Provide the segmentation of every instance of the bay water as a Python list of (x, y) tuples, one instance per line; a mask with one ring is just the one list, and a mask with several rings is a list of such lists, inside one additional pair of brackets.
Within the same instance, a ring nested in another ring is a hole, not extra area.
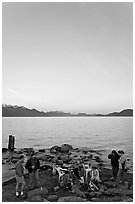
[(79, 147), (88, 147), (94, 149), (103, 150), (105, 158), (113, 149), (117, 150), (123, 150), (126, 154), (132, 161), (133, 157), (133, 117), (40, 117), (33, 117), (35, 118), (29, 117), (13, 117), (15, 118), (9, 117), (2, 117), (2, 147), (7, 147), (8, 141), (8, 137), (10, 134), (15, 136), (15, 145), (17, 148), (32, 147), (35, 149), (45, 148), (49, 148), (55, 145), (61, 145), (65, 143), (71, 144), (74, 148)]

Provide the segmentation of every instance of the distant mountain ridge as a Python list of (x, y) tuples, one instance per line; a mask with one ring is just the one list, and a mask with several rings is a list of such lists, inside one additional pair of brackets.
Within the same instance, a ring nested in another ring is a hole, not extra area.
[(47, 112), (39, 111), (35, 109), (29, 109), (23, 106), (19, 106), (15, 105), (15, 106), (3, 104), (2, 107), (2, 117), (133, 117), (133, 109), (125, 109), (120, 112), (114, 112), (107, 114), (93, 114), (79, 113), (77, 114), (67, 113), (60, 111), (51, 111)]

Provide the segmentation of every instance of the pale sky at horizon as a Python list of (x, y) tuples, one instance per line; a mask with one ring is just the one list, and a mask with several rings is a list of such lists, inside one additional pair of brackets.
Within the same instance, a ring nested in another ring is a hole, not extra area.
[(4, 2), (2, 10), (2, 58), (3, 62), (2, 69), (2, 103), (25, 106), (29, 108), (36, 108), (43, 111), (58, 110), (68, 112), (106, 113), (114, 111), (120, 111), (126, 108), (133, 108), (133, 3), (97, 3), (89, 2), (85, 3), (80, 2), (74, 3), (69, 2), (43, 3), (9, 3)]

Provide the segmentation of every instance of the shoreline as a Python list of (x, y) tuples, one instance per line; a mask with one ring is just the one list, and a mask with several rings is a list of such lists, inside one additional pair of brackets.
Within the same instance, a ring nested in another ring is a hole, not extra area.
[[(114, 188), (114, 184), (112, 183), (110, 179), (112, 175), (111, 166), (111, 165), (107, 163), (103, 160), (102, 155), (102, 150), (95, 150), (88, 148), (84, 147), (80, 148), (74, 148), (73, 149), (71, 145), (66, 144), (65, 146), (63, 145), (60, 147), (56, 145), (51, 148), (41, 149), (35, 150), (35, 154), (38, 159), (40, 160), (41, 170), (41, 174), (40, 176), (44, 175), (46, 179), (46, 180), (52, 177), (53, 180), (53, 178), (51, 172), (49, 169), (51, 169), (53, 165), (57, 165), (62, 167), (63, 168), (71, 168), (75, 162), (86, 164), (91, 163), (92, 165), (96, 165), (99, 170), (100, 174), (102, 180), (106, 183), (110, 183), (105, 185), (108, 189), (104, 193), (100, 193), (99, 196), (94, 195), (95, 202), (101, 201), (108, 198), (113, 193), (109, 193), (110, 188), (115, 192), (116, 196), (114, 196), (110, 197), (115, 200), (115, 199), (119, 201), (120, 200), (130, 199), (131, 200), (133, 196), (132, 187), (129, 190), (127, 186), (125, 187), (121, 186), (123, 194), (119, 195), (119, 194), (118, 190)], [(11, 198), (10, 197), (8, 198), (6, 194), (7, 194), (6, 189), (8, 188), (10, 192), (11, 190), (12, 192), (12, 196), (15, 189), (15, 180), (14, 175), (15, 165), (18, 160), (19, 157), (22, 153), (25, 157), (24, 165), (28, 157), (29, 152), (34, 149), (32, 148), (15, 148), (14, 153), (6, 151), (6, 149), (3, 149), (2, 158), (3, 163), (2, 168), (2, 179), (3, 197), (3, 201), (8, 201), (6, 200)], [(131, 173), (126, 173), (126, 177), (127, 183), (131, 186), (133, 186), (133, 174)], [(58, 192), (51, 192), (51, 194), (54, 194), (58, 196), (59, 191), (63, 189), (60, 188)], [(91, 193), (85, 191), (86, 197), (89, 201), (88, 195), (86, 195)], [(25, 175), (27, 181), (28, 179), (28, 174), (26, 170)], [(52, 185), (51, 181), (49, 182), (48, 180), (48, 187)], [(26, 197), (25, 199), (21, 199), (20, 201), (27, 201)], [(13, 201), (16, 202), (16, 199), (13, 195)], [(63, 196), (65, 195), (65, 191), (62, 191)], [(11, 189), (11, 186), (14, 186), (14, 189)], [(46, 174), (50, 175), (46, 178)], [(90, 195), (90, 202), (92, 198)], [(106, 195), (107, 192), (109, 195)], [(80, 195), (77, 196), (81, 197)], [(72, 202), (72, 199), (71, 201), (68, 202)], [(44, 170), (45, 167), (45, 172)], [(42, 178), (41, 181), (42, 183)]]

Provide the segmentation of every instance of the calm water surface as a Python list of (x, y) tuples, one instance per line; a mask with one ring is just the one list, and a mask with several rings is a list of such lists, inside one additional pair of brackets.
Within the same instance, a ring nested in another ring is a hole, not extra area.
[(2, 118), (2, 146), (7, 148), (8, 139), (8, 135), (11, 134), (15, 136), (16, 140), (15, 147), (26, 147), (43, 148), (48, 148), (54, 145), (60, 145), (64, 143), (68, 143), (75, 147), (89, 147), (95, 149), (100, 149), (104, 150), (107, 154), (113, 149), (120, 150), (118, 149), (123, 149), (130, 158), (132, 158), (133, 150), (133, 118), (129, 117), (98, 117), (49, 117), (45, 118)]

